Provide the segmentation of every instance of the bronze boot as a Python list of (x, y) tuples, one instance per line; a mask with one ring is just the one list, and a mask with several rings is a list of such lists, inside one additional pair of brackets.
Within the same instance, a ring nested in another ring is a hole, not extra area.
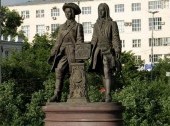
[(49, 102), (60, 102), (61, 98), (61, 92), (60, 91), (56, 91), (52, 97), (50, 98)]
[(61, 90), (62, 86), (62, 79), (61, 78), (57, 78), (55, 84), (55, 88), (54, 95), (50, 98), (49, 102), (60, 102), (61, 98), (61, 92), (62, 88)]
[(111, 92), (111, 79), (105, 79), (105, 86), (106, 90), (105, 95), (105, 102), (111, 102), (112, 100), (110, 92)]

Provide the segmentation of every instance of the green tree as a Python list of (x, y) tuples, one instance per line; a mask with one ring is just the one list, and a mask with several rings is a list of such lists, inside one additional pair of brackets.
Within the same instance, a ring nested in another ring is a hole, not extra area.
[(166, 83), (163, 81), (157, 81), (149, 82), (145, 80), (142, 81), (137, 79), (136, 80), (134, 79), (131, 83), (130, 85), (126, 86), (121, 90), (119, 90), (113, 93), (113, 98), (118, 101), (122, 103), (125, 108), (124, 114), (123, 115), (125, 123), (126, 126), (169, 126), (170, 124), (170, 106), (169, 108), (170, 100), (170, 94), (169, 89), (170, 91), (170, 85)]
[(15, 84), (12, 82), (5, 82), (0, 85), (0, 125), (3, 126), (22, 126), (24, 123), (24, 116), (23, 116), (25, 105), (23, 103), (23, 95), (22, 93), (18, 93), (16, 89)]
[(16, 52), (10, 57), (6, 59), (3, 59), (2, 64), (2, 81), (4, 82), (8, 80), (13, 80), (17, 86), (18, 93), (19, 92), (24, 93), (25, 97), (25, 101), (26, 103), (30, 101), (32, 93), (41, 89), (44, 88), (42, 84), (45, 80), (47, 80), (50, 75), (50, 66), (47, 62), (47, 61), (51, 47), (51, 42), (46, 35), (42, 36), (40, 36), (36, 35), (32, 45), (31, 45), (28, 43), (24, 43), (23, 50), (20, 52)]
[[(42, 111), (42, 105), (44, 105), (48, 98), (52, 96), (55, 82), (54, 81), (54, 74), (51, 74), (50, 69), (50, 65), (48, 65), (47, 60), (49, 56), (50, 50), (52, 46), (52, 39), (51, 41), (48, 35), (40, 36), (36, 35), (34, 38), (33, 44), (28, 44), (30, 43), (25, 42), (23, 46), (23, 50), (20, 52), (15, 52), (8, 58), (7, 59), (3, 59), (2, 64), (2, 73), (3, 85), (8, 87), (9, 88), (4, 88), (1, 91), (2, 95), (4, 93), (8, 95), (9, 93), (12, 96), (8, 97), (0, 97), (2, 112), (6, 112), (1, 120), (3, 122), (1, 124), (5, 126), (9, 121), (12, 122), (8, 125), (20, 126), (25, 125), (30, 125), (30, 126), (34, 125), (38, 126), (43, 125), (43, 122), (44, 114)], [(11, 107), (12, 111), (4, 104), (11, 104), (12, 108)], [(13, 81), (11, 82), (13, 83), (7, 83), (5, 82), (9, 80)], [(16, 109), (16, 110), (15, 114), (13, 111)], [(42, 83), (44, 82), (45, 84)], [(9, 110), (11, 111), (6, 111)]]
[(168, 82), (169, 77), (166, 76), (166, 72), (170, 72), (170, 59), (165, 59), (163, 60), (159, 60), (159, 63), (155, 64), (154, 68), (153, 69), (153, 75), (154, 79), (159, 79), (157, 80), (161, 79), (163, 81)]
[(14, 10), (10, 11), (12, 10), (10, 10), (6, 7), (2, 7), (0, 8), (1, 24), (1, 31), (4, 36), (12, 35), (13, 36), (17, 35), (17, 28), (21, 25), (23, 20), (21, 16), (20, 17), (19, 13)]

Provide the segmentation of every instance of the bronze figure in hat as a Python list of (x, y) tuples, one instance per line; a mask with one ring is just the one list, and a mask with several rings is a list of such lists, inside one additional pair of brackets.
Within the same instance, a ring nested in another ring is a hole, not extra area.
[(70, 67), (71, 63), (75, 63), (77, 62), (75, 58), (75, 44), (82, 43), (84, 42), (83, 28), (82, 24), (77, 23), (75, 20), (75, 15), (77, 15), (81, 13), (79, 6), (73, 3), (65, 3), (63, 6), (63, 10), (67, 19), (65, 23), (60, 26), (59, 29), (58, 36), (54, 46), (53, 47), (51, 51), (51, 54), (49, 59), (49, 63), (52, 63), (52, 71), (55, 72), (56, 78), (54, 95), (51, 97), (50, 102), (59, 102), (61, 99), (61, 92), (63, 85), (63, 80), (66, 73), (70, 73), (71, 68)]

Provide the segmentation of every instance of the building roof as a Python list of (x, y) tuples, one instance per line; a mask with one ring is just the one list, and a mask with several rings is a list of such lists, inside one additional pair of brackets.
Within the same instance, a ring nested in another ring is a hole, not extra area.
[(95, 1), (93, 0), (29, 0), (26, 2), (12, 5), (8, 5), (11, 6), (21, 6), (32, 5), (45, 4), (58, 3), (65, 3), (76, 2), (81, 1), (79, 2), (84, 1)]

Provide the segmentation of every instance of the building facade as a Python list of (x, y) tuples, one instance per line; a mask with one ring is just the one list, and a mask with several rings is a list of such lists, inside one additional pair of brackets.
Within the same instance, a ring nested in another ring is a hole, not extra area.
[(23, 42), (23, 40), (17, 38), (14, 40), (13, 41), (9, 35), (8, 38), (9, 39), (4, 39), (4, 38), (2, 35), (0, 38), (0, 57), (3, 58), (8, 58), (13, 52), (20, 51), (22, 50)]
[(98, 5), (101, 3), (107, 3), (110, 8), (110, 15), (114, 21), (116, 21), (118, 25), (120, 36), (121, 41), (122, 39), (122, 51), (132, 51), (135, 55), (136, 61), (140, 60), (138, 59), (144, 60), (144, 64), (148, 64), (152, 62), (157, 62), (161, 58), (170, 57), (170, 34), (169, 30), (170, 26), (170, 0), (147, 0), (143, 1), (139, 0), (79, 0), (81, 1), (75, 0), (66, 0), (63, 2), (62, 0), (37, 0), (31, 1), (18, 5), (9, 6), (10, 10), (14, 9), (18, 11), (24, 19), (24, 21), (19, 30), (23, 30), (25, 34), (28, 38), (31, 43), (35, 34), (41, 35), (46, 33), (50, 34), (55, 31), (60, 24), (64, 23), (66, 19), (64, 13), (62, 9), (64, 2), (74, 2), (78, 4), (83, 12), (80, 15), (76, 17), (77, 22), (83, 24), (84, 30), (85, 41), (90, 41), (92, 37), (93, 31), (93, 26), (98, 16)]

